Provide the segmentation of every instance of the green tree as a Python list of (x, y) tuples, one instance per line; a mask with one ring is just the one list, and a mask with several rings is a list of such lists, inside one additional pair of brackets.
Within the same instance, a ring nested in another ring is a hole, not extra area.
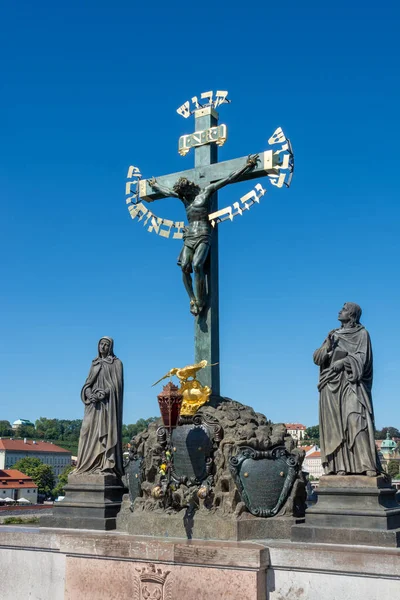
[(44, 417), (40, 417), (35, 423), (35, 427), (38, 433), (38, 436), (42, 439), (62, 439), (62, 428), (58, 419), (48, 419)]
[(383, 427), (382, 430), (376, 430), (375, 435), (375, 439), (379, 440), (383, 440), (387, 438), (387, 433), (389, 433), (390, 438), (395, 437), (400, 438), (400, 430), (394, 427), (388, 426), (387, 427)]
[(399, 475), (399, 462), (394, 460), (390, 460), (388, 463), (387, 467), (387, 471), (389, 475), (393, 478), (394, 478)]
[(41, 494), (50, 495), (54, 486), (54, 475), (52, 467), (43, 463), (37, 458), (32, 458), (26, 457), (17, 461), (13, 467), (14, 469), (18, 470), (32, 478), (38, 487), (38, 493)]
[(137, 422), (133, 424), (123, 425), (122, 430), (123, 443), (125, 444), (131, 442), (129, 441), (139, 433), (146, 430), (149, 425), (150, 424), (158, 419), (158, 417), (151, 417), (147, 419), (140, 418)]
[(17, 433), (18, 437), (25, 438), (33, 439), (38, 436), (36, 436), (36, 431), (34, 427), (35, 426), (26, 425), (22, 425), (18, 427)]
[(55, 441), (67, 441), (72, 444), (77, 444), (79, 438), (80, 430), (82, 423), (81, 419), (70, 420), (50, 419), (41, 416), (40, 419), (36, 420), (35, 425), (36, 434), (38, 438)]
[(305, 429), (305, 437), (304, 439), (311, 444), (319, 445), (320, 438), (319, 425), (314, 425), (316, 426), (311, 426)]
[(63, 440), (73, 442), (77, 442), (79, 439), (80, 431), (82, 424), (82, 419), (74, 419), (76, 420), (63, 421), (64, 432), (63, 433)]
[(6, 437), (7, 436), (12, 436), (13, 432), (12, 427), (9, 421), (4, 420), (0, 420), (0, 437), (2, 436)]
[(52, 493), (55, 498), (65, 495), (65, 491), (64, 488), (68, 481), (68, 476), (71, 471), (75, 468), (73, 465), (68, 465), (59, 476), (57, 485), (54, 488)]
[(29, 457), (25, 457), (16, 462), (14, 466), (15, 469), (20, 471), (26, 475), (31, 476), (34, 469), (44, 463), (37, 458)]

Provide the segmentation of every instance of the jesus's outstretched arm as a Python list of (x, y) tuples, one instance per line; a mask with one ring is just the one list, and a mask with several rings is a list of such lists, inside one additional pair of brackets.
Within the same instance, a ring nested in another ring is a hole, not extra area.
[(148, 184), (155, 190), (163, 195), (163, 197), (172, 197), (179, 198), (178, 194), (172, 189), (169, 188), (158, 183), (156, 179), (154, 177), (148, 180)]
[(236, 181), (239, 177), (256, 166), (258, 161), (259, 155), (255, 154), (249, 156), (245, 165), (239, 169), (233, 172), (227, 177), (216, 182), (211, 184), (204, 189), (207, 195), (211, 194), (225, 186)]

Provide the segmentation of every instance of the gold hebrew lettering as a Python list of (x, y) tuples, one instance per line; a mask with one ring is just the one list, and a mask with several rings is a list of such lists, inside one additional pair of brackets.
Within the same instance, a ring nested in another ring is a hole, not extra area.
[[(255, 190), (251, 190), (250, 192), (240, 198), (240, 202), (244, 205), (244, 210), (248, 210), (255, 202), (259, 203), (259, 198)], [(250, 201), (249, 205), (247, 202)]]
[(211, 224), (214, 228), (216, 222), (218, 223), (224, 221), (228, 219), (233, 220), (232, 210), (231, 206), (229, 206), (225, 208), (215, 212), (208, 215), (209, 220), (211, 221)]
[(197, 96), (193, 96), (191, 100), (193, 104), (194, 104), (196, 109), (197, 109), (201, 108), (200, 104), (199, 104)]
[(177, 109), (177, 113), (184, 117), (184, 118), (188, 118), (190, 115), (190, 108), (189, 101), (187, 101)]
[(240, 207), (238, 202), (235, 202), (233, 205), (233, 209), (235, 210), (236, 208), (237, 212), (233, 214), (233, 217), (237, 216), (238, 214), (241, 215), (244, 213)]
[(171, 232), (171, 228), (174, 226), (174, 222), (170, 220), (164, 219), (162, 219), (162, 221), (161, 226), (164, 227), (164, 226), (168, 229), (160, 229), (159, 235), (166, 238), (169, 238)]
[(214, 105), (216, 109), (220, 104), (229, 102), (226, 100), (228, 93), (228, 91), (223, 91), (217, 90), (216, 93), (216, 100), (214, 101)]
[(282, 158), (282, 163), (275, 167), (282, 170), (283, 169), (288, 169), (289, 167), (289, 163), (290, 155), (288, 154), (284, 154)]
[(208, 99), (208, 104), (212, 105), (213, 91), (209, 91), (207, 92), (203, 92), (201, 95), (201, 99)]
[(126, 195), (132, 194), (133, 193), (133, 190), (131, 188), (132, 185), (135, 185), (135, 189), (134, 191), (136, 191), (137, 183), (137, 181), (127, 181), (126, 184)]
[(266, 191), (259, 182), (255, 186), (256, 194), (257, 192), (258, 197), (262, 197), (266, 192)]
[(158, 235), (162, 221), (162, 219), (158, 217), (154, 216), (152, 216), (151, 220), (151, 224), (148, 228), (149, 233), (150, 232), (155, 231)]
[(274, 154), (276, 155), (282, 152), (290, 150), (289, 149), (289, 145), (288, 143), (284, 143), (281, 148), (275, 151)]
[(279, 177), (279, 178), (275, 176), (269, 176), (271, 184), (279, 188), (281, 188), (283, 185), (285, 181), (286, 175), (286, 173), (281, 173)]
[(174, 227), (176, 230), (176, 231), (173, 235), (173, 239), (181, 239), (183, 238), (183, 234), (184, 222), (175, 222)]
[(128, 170), (127, 178), (129, 179), (133, 177), (141, 178), (141, 174), (140, 170), (136, 167), (132, 166), (130, 166)]
[(286, 141), (286, 138), (281, 127), (278, 127), (269, 139), (268, 142), (271, 146), (272, 145)]
[[(290, 157), (291, 155), (289, 149), (289, 144), (285, 142), (280, 149), (274, 152), (274, 156), (278, 156), (278, 160), (281, 160), (281, 164), (276, 164), (275, 163), (274, 168), (279, 169), (288, 169), (290, 165)], [(285, 152), (282, 157), (279, 156), (282, 152)]]
[(149, 212), (147, 208), (141, 203), (137, 203), (139, 204), (133, 204), (128, 207), (128, 209), (130, 213), (132, 219), (134, 219), (139, 216), (138, 220), (141, 221), (145, 215)]
[[(143, 226), (146, 227), (149, 220), (151, 218), (155, 216), (150, 210), (148, 210), (146, 218), (144, 219)], [(142, 217), (138, 220), (140, 221)]]

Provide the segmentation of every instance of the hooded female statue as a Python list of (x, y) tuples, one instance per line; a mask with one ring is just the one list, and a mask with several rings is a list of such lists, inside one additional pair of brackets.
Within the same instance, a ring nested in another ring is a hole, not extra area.
[(81, 398), (86, 407), (80, 434), (77, 463), (74, 473), (79, 474), (85, 473), (100, 474), (114, 474), (121, 477), (123, 473), (121, 432), (122, 426), (123, 380), (123, 367), (121, 361), (114, 355), (113, 348), (114, 343), (111, 337), (102, 337), (98, 344), (98, 357), (93, 360), (88, 377), (81, 391)]
[(375, 477), (381, 469), (374, 439), (374, 419), (372, 401), (373, 360), (371, 342), (368, 332), (360, 322), (361, 308), (355, 303), (346, 303), (338, 315), (341, 327), (330, 332), (320, 348), (314, 352), (314, 362), (321, 368), (318, 388), (320, 393), (320, 441), (322, 464), (326, 474), (364, 474)]

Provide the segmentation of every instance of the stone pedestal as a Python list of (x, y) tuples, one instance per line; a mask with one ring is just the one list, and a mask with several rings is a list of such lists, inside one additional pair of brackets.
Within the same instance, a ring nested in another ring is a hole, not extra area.
[(376, 477), (358, 476), (336, 476), (321, 476), (317, 493), (318, 500), (315, 506), (307, 510), (305, 524), (293, 526), (291, 537), (292, 541), (314, 542), (396, 547), (400, 546), (400, 505), (396, 499), (396, 491), (390, 485), (383, 476)]
[(68, 483), (65, 489), (65, 498), (58, 503), (54, 503), (53, 515), (40, 518), (40, 526), (52, 527), (73, 528), (105, 530), (111, 530), (116, 528), (116, 517), (121, 507), (122, 498), (127, 489), (116, 475), (107, 475), (71, 474), (68, 478)]
[(124, 502), (117, 519), (117, 529), (133, 535), (148, 536), (164, 538), (183, 538), (197, 540), (225, 540), (238, 541), (268, 539), (290, 539), (291, 529), (294, 524), (304, 522), (304, 518), (297, 519), (291, 516), (264, 518), (259, 518), (247, 513), (239, 517), (231, 516), (224, 518), (215, 515), (206, 509), (197, 510), (193, 516), (188, 516), (184, 510), (178, 513), (150, 512), (139, 510), (131, 512), (128, 507), (128, 503)]

